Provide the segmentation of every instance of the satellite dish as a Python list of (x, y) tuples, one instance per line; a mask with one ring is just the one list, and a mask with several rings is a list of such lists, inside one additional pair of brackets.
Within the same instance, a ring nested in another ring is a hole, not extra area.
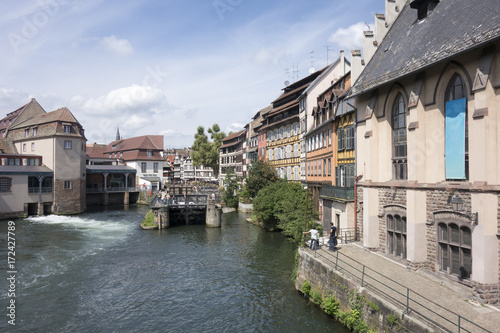
[(287, 79), (284, 83), (285, 86), (288, 86), (290, 83)]
[(309, 74), (313, 74), (315, 71), (314, 67), (311, 66), (308, 71), (309, 71)]

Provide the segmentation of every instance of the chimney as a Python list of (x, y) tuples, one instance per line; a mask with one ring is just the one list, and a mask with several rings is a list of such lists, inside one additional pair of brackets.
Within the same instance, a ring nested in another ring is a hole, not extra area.
[(342, 72), (342, 76), (345, 75), (346, 72), (345, 65), (344, 50), (341, 50), (340, 53), (340, 65)]
[(387, 33), (388, 29), (388, 26), (385, 19), (385, 15), (383, 14), (375, 14), (375, 41), (379, 44), (380, 44)]
[(363, 71), (364, 67), (362, 64), (361, 57), (361, 51), (359, 50), (352, 50), (351, 53), (351, 86), (354, 85), (354, 84), (361, 73)]
[(397, 18), (401, 12), (404, 6), (405, 6), (406, 0), (386, 0), (385, 9), (385, 18), (387, 26), (387, 29), (389, 29)]
[(363, 52), (364, 60), (366, 64), (368, 63), (375, 52), (376, 48), (376, 46), (374, 43), (374, 35), (373, 31), (364, 31), (363, 50)]

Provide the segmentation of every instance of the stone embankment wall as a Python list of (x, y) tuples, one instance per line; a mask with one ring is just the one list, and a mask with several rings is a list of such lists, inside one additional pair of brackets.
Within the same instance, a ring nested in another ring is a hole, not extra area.
[(330, 264), (323, 262), (320, 257), (315, 257), (314, 254), (303, 248), (299, 248), (297, 275), (295, 283), (297, 290), (301, 290), (302, 284), (307, 280), (310, 284), (312, 289), (319, 290), (324, 298), (333, 295), (339, 304), (339, 309), (344, 312), (348, 312), (352, 309), (353, 303), (362, 299), (364, 304), (362, 308), (362, 313), (363, 319), (369, 328), (377, 332), (432, 332), (433, 330), (424, 323), (403, 313), (401, 310), (372, 292), (364, 288), (360, 288), (360, 284), (349, 277), (333, 269)]
[(253, 210), (253, 204), (246, 204), (239, 202), (238, 210), (242, 212), (252, 212)]
[(139, 197), (137, 201), (137, 204), (142, 205), (149, 205), (150, 196), (149, 195), (149, 191), (143, 191), (139, 192)]

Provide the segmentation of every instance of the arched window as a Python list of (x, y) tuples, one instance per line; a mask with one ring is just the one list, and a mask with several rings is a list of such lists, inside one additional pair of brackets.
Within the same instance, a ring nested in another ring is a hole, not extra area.
[(388, 214), (386, 218), (387, 220), (387, 248), (389, 253), (402, 258), (402, 259), (406, 259), (407, 250), (406, 252), (407, 236), (406, 234), (407, 230), (406, 217), (398, 214)]
[(392, 109), (392, 125), (393, 141), (392, 139), (393, 147), (393, 157), (392, 161), (393, 165), (393, 179), (407, 179), (407, 140), (406, 117), (406, 107), (404, 99), (401, 93), (399, 93), (394, 102)]
[(455, 180), (464, 180), (469, 178), (469, 154), (467, 110), (467, 95), (466, 86), (462, 77), (458, 74), (454, 74), (451, 79), (447, 87), (445, 95), (445, 115), (446, 119), (445, 124), (445, 147), (446, 169), (446, 179)]
[(460, 226), (452, 222), (448, 223), (443, 222), (438, 224), (438, 262), (440, 270), (457, 276), (462, 279), (469, 279), (472, 271), (472, 244), (471, 229), (466, 226)]

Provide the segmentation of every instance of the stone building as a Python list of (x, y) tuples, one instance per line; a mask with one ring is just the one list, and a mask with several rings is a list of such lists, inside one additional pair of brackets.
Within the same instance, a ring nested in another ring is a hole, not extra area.
[(496, 304), (499, 300), (500, 266), (500, 103), (500, 23), (498, 16), (498, 0), (416, 0), (399, 3), (398, 14), (384, 38), (377, 41), (373, 55), (350, 92), (356, 99), (357, 115), (357, 174), (363, 177), (358, 188), (358, 222), (364, 247), (381, 251), (415, 269), (424, 269), (443, 279), (454, 281), (471, 287), (474, 294), (483, 302)]
[[(18, 157), (8, 157), (0, 168), (0, 173), (4, 173), (3, 181), (11, 180), (12, 186), (9, 191), (1, 191), (1, 199), (6, 205), (1, 208), (6, 212), (19, 212), (18, 205), (23, 205), (22, 215), (28, 214), (29, 204), (38, 203), (38, 213), (49, 212), (60, 214), (82, 213), (86, 208), (85, 193), (86, 170), (85, 165), (86, 156), (85, 149), (86, 139), (81, 125), (67, 108), (63, 108), (47, 113), (34, 98), (31, 101), (17, 110), (8, 114), (4, 119), (0, 120), (4, 146), (9, 146)], [(23, 193), (13, 192), (19, 190), (24, 192), (24, 186), (18, 187), (16, 181), (27, 185), (28, 197)], [(30, 163), (40, 163), (31, 165), (39, 169), (29, 171)], [(13, 166), (17, 169), (10, 171), (6, 169)], [(34, 190), (41, 187), (43, 193)], [(16, 173), (16, 178), (9, 177)], [(47, 193), (51, 193), (50, 199)]]

